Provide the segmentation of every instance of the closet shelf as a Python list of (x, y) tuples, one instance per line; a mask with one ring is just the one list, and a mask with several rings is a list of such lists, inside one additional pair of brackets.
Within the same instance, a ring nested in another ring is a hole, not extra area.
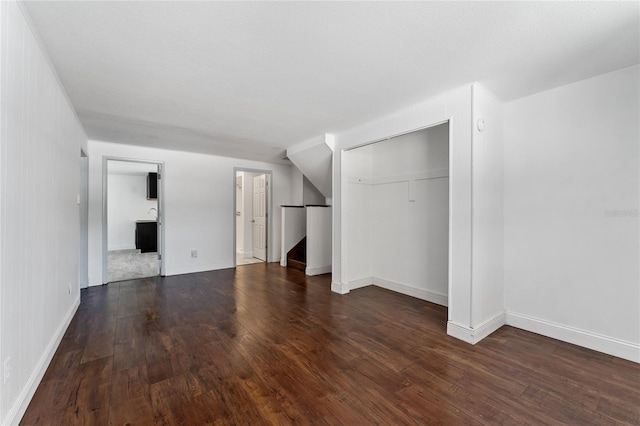
[(449, 169), (435, 169), (430, 171), (400, 175), (369, 178), (363, 177), (349, 177), (348, 180), (349, 183), (369, 185), (376, 185), (393, 183), (406, 182), (421, 180), (433, 179), (449, 177)]

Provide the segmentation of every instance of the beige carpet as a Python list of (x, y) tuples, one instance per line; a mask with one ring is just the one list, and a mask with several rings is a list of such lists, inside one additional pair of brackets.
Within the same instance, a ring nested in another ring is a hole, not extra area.
[(159, 266), (158, 255), (156, 252), (146, 253), (140, 253), (140, 250), (115, 250), (108, 253), (108, 281), (111, 282), (155, 276), (159, 275)]

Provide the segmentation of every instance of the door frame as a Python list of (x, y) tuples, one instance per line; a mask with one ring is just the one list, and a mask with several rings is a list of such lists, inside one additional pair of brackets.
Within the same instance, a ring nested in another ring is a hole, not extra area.
[(266, 205), (266, 215), (267, 213), (266, 224), (267, 226), (266, 231), (265, 264), (271, 261), (270, 251), (272, 244), (272, 216), (273, 218), (272, 210), (273, 188), (273, 171), (266, 169), (258, 169), (242, 167), (234, 167), (232, 179), (233, 197), (232, 211), (233, 247), (232, 246), (233, 254), (233, 268), (237, 266), (236, 258), (237, 242), (237, 223), (236, 208), (237, 204), (236, 177), (238, 172), (248, 172), (252, 173), (265, 174), (267, 178)]
[(78, 273), (79, 287), (82, 289), (88, 287), (89, 279), (88, 269), (89, 271), (88, 231), (89, 225), (88, 216), (89, 204), (88, 200), (89, 192), (89, 157), (86, 153), (84, 148), (80, 148), (80, 185), (78, 202), (79, 206), (79, 224), (80, 228), (79, 251)]
[(149, 164), (156, 164), (161, 177), (158, 181), (157, 196), (158, 239), (159, 275), (164, 277), (166, 256), (164, 256), (165, 250), (165, 237), (164, 194), (164, 184), (165, 178), (164, 162), (160, 161), (141, 159), (126, 157), (102, 156), (102, 258), (102, 283), (107, 285), (108, 281), (108, 160)]

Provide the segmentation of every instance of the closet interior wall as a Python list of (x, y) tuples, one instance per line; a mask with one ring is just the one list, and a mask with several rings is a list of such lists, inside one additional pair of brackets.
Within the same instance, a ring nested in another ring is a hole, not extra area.
[(448, 282), (449, 205), (449, 124), (439, 125), (347, 151), (345, 158), (345, 169), (348, 175), (347, 193), (348, 201), (347, 222), (349, 267), (347, 272), (351, 289), (373, 284), (447, 306)]

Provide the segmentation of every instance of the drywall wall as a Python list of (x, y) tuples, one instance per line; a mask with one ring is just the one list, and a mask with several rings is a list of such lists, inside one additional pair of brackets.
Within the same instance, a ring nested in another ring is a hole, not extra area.
[[(155, 220), (157, 216), (157, 200), (147, 200), (147, 179), (146, 174), (108, 174), (108, 250), (117, 250), (135, 249), (135, 233), (137, 220)], [(156, 213), (150, 210), (156, 208)]]
[(291, 199), (291, 205), (299, 205), (299, 206), (304, 204), (304, 175), (295, 165), (291, 165), (291, 186), (292, 190)]
[[(290, 203), (291, 191), (290, 179), (291, 175), (290, 166), (214, 156), (133, 146), (95, 141), (89, 141), (90, 170), (89, 243), (90, 263), (89, 267), (90, 285), (98, 285), (104, 282), (102, 263), (103, 242), (102, 237), (102, 197), (103, 157), (111, 157), (154, 161), (163, 163), (162, 187), (165, 235), (163, 255), (164, 273), (170, 275), (234, 267), (234, 245), (233, 224), (235, 220), (234, 192), (235, 188), (235, 168), (257, 170), (271, 170), (273, 174), (271, 183), (272, 199), (269, 223), (269, 235), (273, 236), (269, 250), (269, 261), (275, 262), (280, 260), (280, 209), (273, 207)], [(190, 254), (193, 249), (198, 250), (198, 256), (194, 258)]]
[(372, 199), (372, 227), (373, 243), (372, 274), (375, 284), (380, 285), (437, 303), (446, 305), (448, 293), (448, 192), (449, 188), (448, 167), (449, 160), (448, 149), (448, 123), (414, 132), (372, 145), (373, 172)]
[(639, 125), (640, 68), (633, 66), (505, 104), (504, 151), (504, 257), (507, 323), (640, 362), (640, 325), (639, 216)]
[(473, 108), (472, 151), (473, 161), (473, 221), (472, 254), (472, 327), (482, 333), (488, 333), (504, 324), (503, 208), (503, 103), (484, 87), (474, 83), (472, 100)]
[(332, 258), (331, 253), (331, 216), (331, 207), (307, 206), (306, 211), (307, 215), (306, 220), (307, 233), (306, 248), (306, 267), (305, 271), (306, 275), (317, 275), (331, 272), (331, 262)]
[(352, 150), (344, 151), (343, 157), (344, 163), (344, 175), (346, 179), (345, 195), (349, 202), (345, 213), (347, 236), (346, 235), (347, 250), (346, 255), (348, 263), (344, 265), (347, 284), (350, 290), (363, 286), (371, 284), (372, 274), (373, 243), (372, 224), (373, 199), (372, 194), (373, 189), (371, 185), (362, 184), (362, 180), (370, 179), (372, 175), (372, 145), (367, 145)]
[(311, 204), (322, 205), (326, 203), (326, 197), (314, 186), (312, 182), (308, 180), (306, 176), (303, 176), (303, 204), (306, 205)]
[(79, 208), (77, 197), (80, 186), (80, 152), (86, 145), (86, 137), (56, 75), (20, 7), (15, 1), (0, 2), (0, 64), (0, 121), (2, 125), (0, 152), (1, 165), (0, 192), (1, 239), (0, 248), (0, 360), (9, 364), (10, 375), (7, 382), (0, 381), (0, 423), (17, 425), (37, 387), (80, 301), (78, 281), (79, 235)]

